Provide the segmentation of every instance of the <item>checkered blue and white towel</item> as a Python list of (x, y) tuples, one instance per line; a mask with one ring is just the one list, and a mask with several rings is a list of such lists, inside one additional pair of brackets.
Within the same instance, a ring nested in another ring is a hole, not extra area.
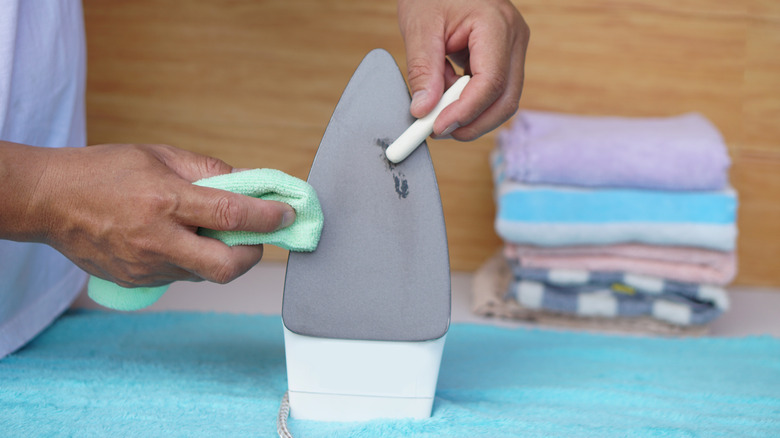
[(514, 278), (507, 292), (508, 297), (514, 298), (525, 307), (582, 316), (615, 317), (648, 316), (677, 325), (701, 325), (712, 321), (728, 309), (729, 302), (726, 290), (715, 286), (671, 281), (656, 277), (643, 276), (620, 272), (553, 269), (539, 269), (523, 268), (513, 263)]

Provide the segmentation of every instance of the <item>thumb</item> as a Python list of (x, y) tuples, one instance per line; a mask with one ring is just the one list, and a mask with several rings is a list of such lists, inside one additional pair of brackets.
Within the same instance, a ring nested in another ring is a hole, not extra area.
[(409, 110), (415, 118), (423, 117), (431, 111), (442, 96), (444, 89), (445, 47), (443, 36), (445, 31), (438, 23), (428, 20), (417, 18), (412, 22), (406, 23), (402, 28), (405, 43), (409, 85), (412, 95), (412, 102)]

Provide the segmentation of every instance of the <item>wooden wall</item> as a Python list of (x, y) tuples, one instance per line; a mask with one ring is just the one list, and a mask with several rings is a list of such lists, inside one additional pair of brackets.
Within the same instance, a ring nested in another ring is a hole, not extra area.
[[(393, 0), (242, 0), (138, 0), (131, 2), (85, 0), (89, 63), (87, 104), (90, 143), (143, 142), (167, 143), (221, 158), (238, 167), (274, 167), (304, 179), (333, 109), (354, 68), (368, 51), (379, 46), (391, 52), (405, 71), (404, 53)], [(780, 2), (773, 0), (528, 0), (515, 1), (532, 30), (522, 107), (589, 114), (660, 116), (700, 110), (724, 132), (734, 162), (730, 178), (740, 194), (739, 241), (740, 273), (736, 283), (780, 286)], [(492, 228), (494, 209), (487, 157), (495, 142), (493, 133), (474, 142), (430, 141), (445, 211), (453, 270), (473, 270), (501, 245)], [(285, 252), (267, 247), (266, 259), (284, 260)]]

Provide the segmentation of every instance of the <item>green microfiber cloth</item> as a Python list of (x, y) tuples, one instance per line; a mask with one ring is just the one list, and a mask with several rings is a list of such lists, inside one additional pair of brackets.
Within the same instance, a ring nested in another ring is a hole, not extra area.
[[(296, 213), (296, 218), (293, 224), (285, 228), (269, 233), (262, 233), (242, 231), (220, 231), (202, 228), (198, 230), (198, 234), (220, 240), (229, 246), (242, 245), (271, 244), (291, 251), (308, 252), (315, 250), (319, 241), (323, 224), (323, 214), (315, 191), (308, 183), (274, 169), (256, 169), (201, 179), (194, 184), (233, 192), (262, 199), (284, 202), (293, 207)], [(140, 309), (151, 305), (164, 294), (169, 286), (129, 288), (122, 287), (112, 282), (92, 276), (88, 284), (88, 294), (96, 303), (109, 308), (128, 311)]]

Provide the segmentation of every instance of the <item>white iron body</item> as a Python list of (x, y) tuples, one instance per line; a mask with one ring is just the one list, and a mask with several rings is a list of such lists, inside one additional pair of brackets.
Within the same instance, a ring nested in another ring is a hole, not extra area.
[(374, 341), (333, 339), (298, 335), (284, 328), (290, 408), (290, 415), (296, 419), (324, 421), (365, 421), (380, 418), (405, 418), (424, 419), (431, 415), (441, 359), (446, 336), (435, 340), (414, 342)]

